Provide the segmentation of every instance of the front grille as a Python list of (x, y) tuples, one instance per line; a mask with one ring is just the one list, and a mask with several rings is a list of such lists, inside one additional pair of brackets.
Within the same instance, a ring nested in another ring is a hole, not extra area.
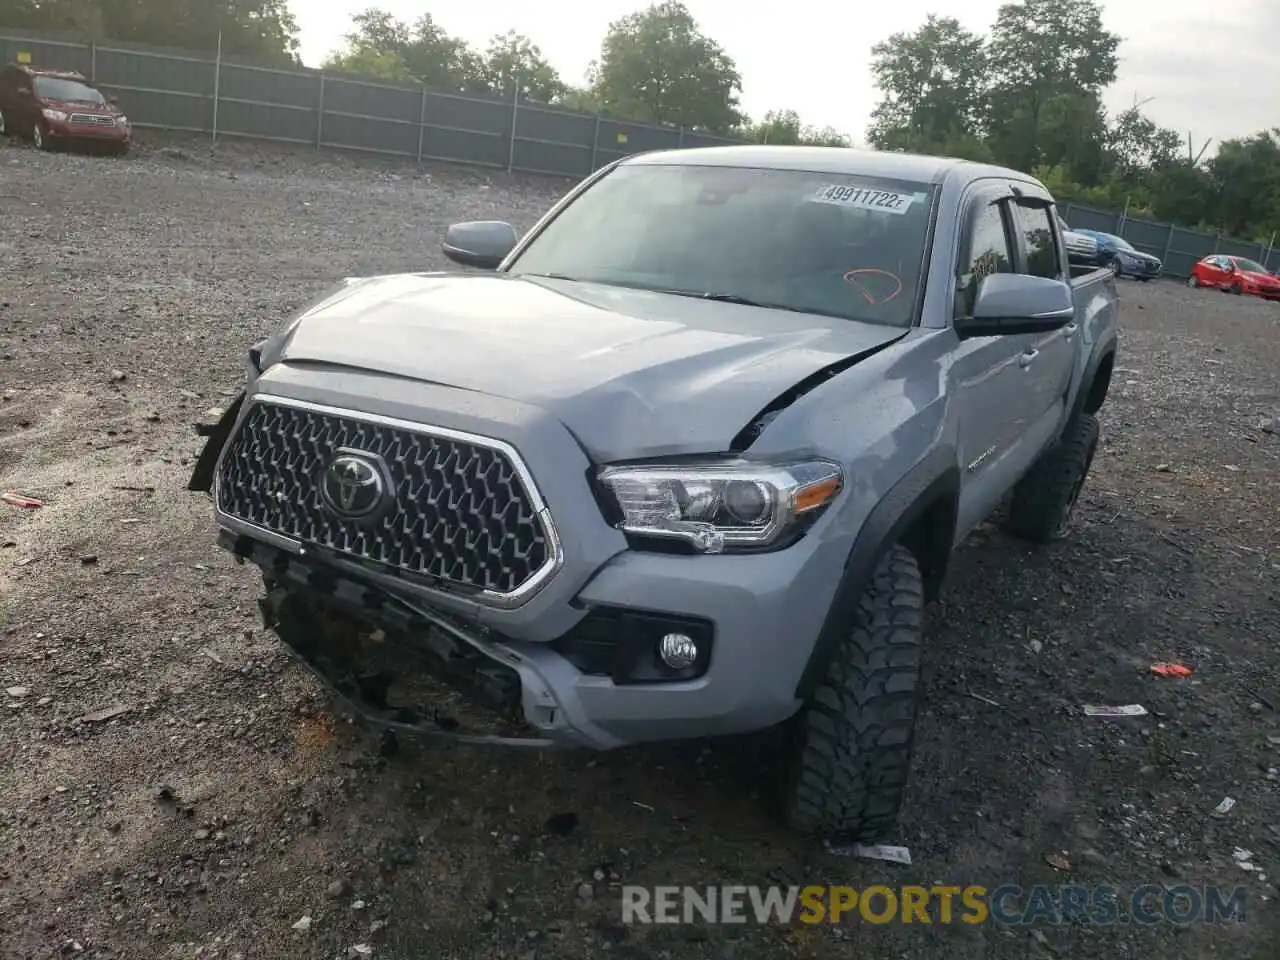
[[(365, 419), (359, 414), (260, 400), (253, 404), (224, 453), (218, 476), (217, 507), (225, 515), (301, 543), (315, 545), (434, 580), (502, 595), (514, 594), (544, 576), (555, 559), (554, 540), (509, 447), (479, 438), (392, 421)], [(385, 467), (385, 508), (367, 520), (344, 519), (322, 497), (323, 478), (340, 451), (356, 451), (378, 458)]]
[(112, 116), (84, 114), (71, 114), (70, 119), (71, 124), (107, 127), (112, 127), (116, 126), (116, 119)]

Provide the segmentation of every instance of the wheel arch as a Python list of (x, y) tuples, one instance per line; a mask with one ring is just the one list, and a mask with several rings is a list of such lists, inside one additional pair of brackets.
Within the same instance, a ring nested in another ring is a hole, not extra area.
[(928, 454), (877, 503), (862, 526), (847, 559), (833, 600), (796, 689), (797, 699), (806, 700), (822, 681), (861, 596), (883, 555), (898, 543), (908, 548), (916, 558), (924, 581), (926, 602), (936, 598), (941, 588), (954, 541), (960, 478), (954, 450), (940, 447)]

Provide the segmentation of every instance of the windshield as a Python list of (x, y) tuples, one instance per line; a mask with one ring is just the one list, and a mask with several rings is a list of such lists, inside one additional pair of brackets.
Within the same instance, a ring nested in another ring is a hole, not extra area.
[(925, 254), (934, 189), (930, 184), (801, 171), (690, 165), (621, 165), (591, 187), (554, 219), (509, 268), (512, 275), (543, 275), (733, 301), (905, 327), (912, 323)]
[(1245, 272), (1270, 273), (1267, 269), (1254, 261), (1244, 258), (1233, 258), (1235, 263), (1239, 269)]
[(38, 76), (34, 82), (35, 93), (42, 99), (71, 102), (83, 102), (101, 105), (105, 103), (105, 98), (100, 92), (81, 82), (72, 79)]
[(1112, 235), (1104, 235), (1117, 249), (1133, 252), (1137, 252), (1133, 246), (1127, 241), (1120, 237)]

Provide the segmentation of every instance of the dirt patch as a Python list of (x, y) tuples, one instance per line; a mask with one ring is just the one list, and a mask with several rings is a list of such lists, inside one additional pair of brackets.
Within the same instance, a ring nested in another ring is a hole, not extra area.
[[(258, 579), (214, 547), (209, 502), (183, 490), (198, 443), (188, 425), (238, 387), (247, 347), (338, 276), (441, 268), (440, 233), (450, 220), (499, 217), (527, 228), (569, 183), (231, 144), (216, 150), (191, 141), (122, 160), (46, 154), (1, 145), (0, 487), (47, 500), (40, 511), (0, 505), (0, 957), (331, 957), (368, 943), (377, 957), (942, 957), (1274, 957), (1273, 900), (1280, 871), (1279, 496), (1280, 436), (1261, 428), (1280, 413), (1280, 307), (1169, 284), (1124, 283), (1123, 339), (1099, 455), (1074, 538), (1050, 549), (1030, 549), (984, 527), (959, 551), (944, 599), (930, 612), (931, 650), (913, 783), (900, 834), (916, 862), (909, 868), (832, 857), (785, 835), (768, 816), (752, 743), (691, 744), (597, 756), (543, 756), (407, 745), (393, 758), (380, 757), (377, 739), (331, 713), (317, 686), (285, 657), (257, 620)], [(835, 928), (620, 927), (616, 884), (917, 883), (1246, 886), (1250, 901), (1244, 925), (872, 926), (858, 920)], [(1139, 702), (1151, 715), (1121, 722), (1082, 717), (1080, 705)], [(1193, 664), (1192, 680), (1156, 679), (1147, 669), (1157, 659)], [(1235, 847), (1251, 851), (1258, 870), (1246, 873), (1232, 860)], [(1238, 803), (1224, 818), (1209, 814), (1226, 795)], [(1066, 850), (1067, 872), (1044, 860)]]

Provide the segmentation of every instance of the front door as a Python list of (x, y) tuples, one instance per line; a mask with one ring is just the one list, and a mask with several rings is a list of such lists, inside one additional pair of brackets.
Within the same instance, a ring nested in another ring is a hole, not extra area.
[[(962, 539), (995, 508), (1010, 482), (1011, 458), (1017, 459), (1018, 438), (1029, 429), (1033, 412), (1025, 406), (1009, 406), (1009, 397), (1016, 397), (1027, 378), (1026, 362), (1033, 348), (1032, 336), (1018, 334), (971, 338), (957, 343), (950, 378), (959, 411), (957, 437), (962, 475), (957, 522), (957, 540)], [(980, 280), (994, 273), (1012, 273), (1017, 268), (1007, 201), (1013, 198), (1006, 184), (981, 188), (969, 201), (956, 278), (955, 315), (964, 317), (971, 312)]]

